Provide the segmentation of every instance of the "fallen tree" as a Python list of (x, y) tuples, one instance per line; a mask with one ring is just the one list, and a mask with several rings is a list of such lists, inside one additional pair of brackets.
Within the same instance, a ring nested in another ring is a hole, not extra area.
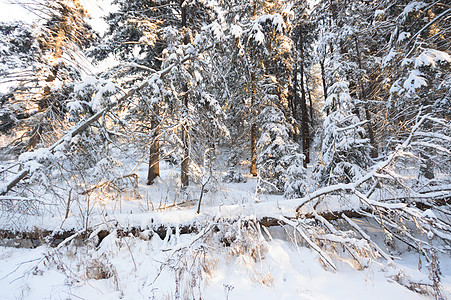
[[(390, 270), (389, 276), (398, 283), (414, 291), (433, 296), (435, 292), (433, 282), (420, 282), (411, 278), (402, 272), (402, 267), (397, 264), (394, 257), (381, 248), (372, 238), (345, 213), (341, 213), (341, 218), (348, 223), (351, 230), (339, 229), (329, 220), (316, 213), (310, 217), (299, 219), (280, 216), (257, 219), (252, 216), (242, 216), (234, 219), (219, 217), (214, 217), (201, 223), (189, 225), (170, 225), (156, 224), (152, 227), (141, 228), (139, 227), (123, 228), (118, 224), (103, 224), (94, 228), (86, 230), (49, 231), (17, 232), (0, 231), (0, 238), (5, 239), (23, 238), (31, 239), (35, 247), (41, 242), (49, 243), (52, 247), (48, 249), (43, 259), (57, 255), (64, 247), (81, 247), (88, 244), (96, 248), (100, 248), (103, 240), (110, 235), (117, 239), (126, 239), (137, 238), (148, 240), (158, 237), (167, 245), (169, 240), (173, 241), (172, 246), (162, 248), (161, 251), (168, 253), (167, 261), (161, 262), (162, 267), (178, 264), (186, 254), (197, 249), (203, 249), (202, 245), (216, 241), (220, 241), (220, 247), (230, 248), (231, 253), (240, 252), (247, 252), (257, 261), (265, 241), (273, 238), (267, 228), (277, 226), (284, 228), (294, 241), (299, 240), (301, 244), (306, 246), (318, 253), (318, 258), (323, 264), (325, 268), (335, 272), (340, 270), (337, 264), (344, 255), (354, 260), (358, 269), (369, 267), (371, 263), (381, 257), (385, 260), (386, 268)], [(184, 234), (192, 235), (189, 239), (184, 238), (182, 243), (179, 236)], [(217, 239), (210, 239), (215, 235)]]

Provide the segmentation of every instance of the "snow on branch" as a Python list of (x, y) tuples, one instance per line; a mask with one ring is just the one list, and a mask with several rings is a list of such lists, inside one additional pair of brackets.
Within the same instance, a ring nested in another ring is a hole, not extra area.
[[(102, 109), (86, 120), (82, 121), (71, 129), (56, 142), (48, 148), (44, 148), (38, 149), (32, 152), (23, 153), (21, 156), (21, 160), (27, 161), (22, 171), (3, 186), (0, 186), (0, 196), (6, 195), (8, 192), (22, 180), (39, 167), (36, 159), (44, 159), (54, 151), (59, 146), (69, 141), (74, 137), (84, 131), (100, 118), (105, 115), (115, 107), (127, 100), (135, 94), (150, 85), (158, 78), (162, 78), (170, 72), (175, 67), (186, 62), (194, 59), (195, 57), (190, 54), (180, 60), (175, 62), (164, 69), (155, 73), (147, 80), (138, 86), (130, 90), (115, 102), (110, 102)], [(44, 158), (43, 154), (47, 154)]]

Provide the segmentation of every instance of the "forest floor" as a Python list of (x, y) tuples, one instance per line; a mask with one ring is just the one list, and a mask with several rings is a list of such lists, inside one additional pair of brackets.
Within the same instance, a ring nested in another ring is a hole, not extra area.
[[(40, 230), (59, 231), (77, 231), (89, 228), (93, 233), (84, 241), (70, 238), (58, 247), (42, 244), (36, 247), (26, 247), (15, 239), (4, 240), (0, 250), (0, 283), (1, 299), (233, 299), (428, 299), (399, 284), (399, 277), (407, 274), (412, 281), (429, 283), (427, 265), (419, 266), (418, 253), (405, 249), (396, 253), (396, 266), (377, 258), (368, 258), (368, 264), (361, 269), (353, 260), (337, 256), (333, 258), (337, 270), (333, 270), (320, 259), (318, 253), (307, 247), (293, 229), (287, 226), (269, 226), (259, 237), (238, 232), (241, 242), (230, 245), (222, 239), (205, 229), (215, 220), (241, 218), (252, 220), (267, 216), (288, 215), (293, 213), (293, 202), (276, 195), (255, 194), (258, 179), (244, 175), (246, 182), (225, 183), (219, 178), (205, 190), (200, 215), (196, 212), (202, 184), (193, 184), (183, 192), (173, 183), (179, 171), (166, 163), (161, 163), (161, 176), (152, 187), (145, 184), (146, 164), (141, 164), (133, 169), (138, 176), (138, 193), (124, 195), (105, 190), (93, 196), (90, 203), (79, 201), (70, 205), (70, 213), (66, 219), (65, 207), (61, 205), (39, 207), (40, 214), (18, 214), (2, 211), (0, 218), (1, 230), (32, 231)], [(442, 274), (442, 291), (446, 298), (451, 296), (451, 258), (444, 255), (438, 255)], [(364, 220), (355, 219), (384, 250), (383, 233)], [(175, 233), (160, 237), (149, 230), (160, 225), (175, 228)], [(319, 210), (333, 209), (334, 205), (343, 205), (343, 200), (352, 208), (353, 199), (332, 199)], [(194, 224), (204, 229), (186, 234), (180, 231), (183, 226)], [(132, 228), (144, 229), (138, 235), (120, 234)], [(94, 235), (101, 230), (107, 230), (109, 234), (101, 239)], [(229, 231), (238, 230), (232, 226)]]

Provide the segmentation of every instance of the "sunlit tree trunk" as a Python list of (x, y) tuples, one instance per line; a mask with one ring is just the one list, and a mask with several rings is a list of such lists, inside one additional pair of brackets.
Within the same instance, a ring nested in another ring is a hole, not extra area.
[[(256, 151), (257, 147), (257, 126), (255, 122), (255, 120), (252, 121), (251, 130), (251, 165), (250, 172), (253, 176), (257, 176), (257, 155)], [(253, 116), (251, 117), (255, 118), (255, 108), (254, 110), (256, 92), (255, 79), (254, 75), (251, 77), (252, 83), (251, 109)]]
[(153, 184), (156, 177), (159, 177), (159, 127), (158, 112), (158, 108), (156, 104), (155, 106), (151, 122), (152, 132), (152, 138), (150, 147), (149, 164), (148, 171), (147, 184), (149, 185)]

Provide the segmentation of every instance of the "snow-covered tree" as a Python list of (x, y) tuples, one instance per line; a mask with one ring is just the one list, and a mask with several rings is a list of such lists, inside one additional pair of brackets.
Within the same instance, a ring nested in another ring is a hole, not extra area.
[(328, 90), (328, 97), (324, 109), (330, 111), (324, 122), (323, 129), (324, 130), (321, 148), (321, 156), (316, 169), (316, 175), (320, 186), (325, 186), (340, 183), (347, 183), (355, 181), (365, 175), (367, 167), (371, 165), (369, 140), (363, 127), (365, 121), (362, 122), (353, 112), (354, 108), (353, 100), (350, 95), (348, 82), (342, 81), (334, 84)]
[[(59, 1), (34, 1), (24, 4), (29, 10), (36, 11), (36, 25), (32, 26), (18, 23), (2, 26), (2, 31), (5, 35), (8, 45), (1, 54), (3, 62), (10, 65), (15, 61), (14, 68), (8, 68), (8, 74), (1, 74), (8, 79), (10, 90), (3, 98), (4, 108), (11, 112), (20, 107), (20, 111), (15, 118), (17, 126), (28, 129), (15, 143), (19, 150), (36, 148), (39, 143), (51, 141), (50, 135), (56, 133), (58, 129), (64, 129), (64, 124), (66, 120), (68, 86), (79, 80), (85, 71), (82, 50), (87, 48), (96, 37), (92, 29), (86, 22), (86, 12), (81, 4), (77, 1), (57, 0)], [(11, 106), (17, 108), (11, 110)]]
[(26, 103), (16, 98), (15, 92), (22, 90), (20, 85), (16, 87), (16, 84), (22, 83), (32, 80), (32, 74), (39, 69), (39, 62), (42, 52), (38, 44), (36, 36), (31, 27), (21, 22), (2, 23), (0, 25), (0, 76), (2, 79), (2, 85), (11, 86), (11, 91), (6, 87), (2, 87), (0, 94), (0, 102), (1, 106), (0, 113), (0, 133), (7, 133), (16, 126), (20, 120), (28, 117)]
[[(208, 44), (202, 37), (204, 30), (213, 18), (213, 12), (209, 5), (201, 1), (192, 1), (188, 3), (181, 1), (139, 1), (123, 0), (114, 2), (119, 5), (119, 10), (108, 15), (107, 21), (110, 26), (105, 39), (91, 50), (91, 54), (98, 59), (105, 59), (111, 54), (121, 62), (111, 73), (128, 87), (143, 80), (150, 80), (151, 84), (133, 97), (128, 117), (135, 127), (136, 131), (148, 131), (147, 142), (150, 146), (148, 177), (148, 185), (159, 175), (160, 151), (166, 159), (171, 155), (171, 161), (181, 165), (181, 184), (186, 187), (189, 182), (188, 176), (192, 155), (192, 139), (190, 127), (195, 121), (199, 107), (204, 103), (204, 108), (215, 101), (203, 88), (206, 84), (206, 77), (202, 71), (205, 65), (199, 54)], [(164, 78), (152, 81), (152, 73), (176, 65)], [(218, 111), (216, 106), (209, 111)], [(161, 141), (167, 141), (160, 146)], [(146, 143), (144, 138), (141, 142)]]
[(267, 193), (283, 193), (286, 198), (295, 198), (304, 196), (307, 192), (306, 181), (306, 171), (303, 165), (303, 157), (299, 145), (290, 139), (290, 126), (281, 110), (275, 107), (266, 107), (261, 113), (259, 117), (261, 123), (262, 133), (257, 145), (259, 150), (258, 157), (259, 182), (258, 190)]
[(230, 62), (233, 68), (227, 68), (231, 76), (227, 90), (232, 94), (226, 102), (231, 108), (229, 111), (232, 115), (229, 122), (231, 134), (250, 141), (250, 174), (257, 176), (257, 143), (260, 130), (257, 123), (257, 116), (267, 106), (275, 106), (284, 111), (288, 112), (289, 85), (292, 74), (292, 51), (293, 43), (289, 36), (291, 12), (288, 8), (286, 1), (255, 1), (250, 3), (245, 1), (239, 1), (229, 2), (223, 4), (227, 9), (223, 19), (229, 23), (228, 40), (233, 50), (228, 52), (231, 57)]
[[(380, 52), (377, 68), (372, 71), (375, 100), (377, 100), (375, 108), (379, 110), (375, 117), (379, 130), (376, 134), (376, 138), (380, 140), (379, 144), (386, 145), (383, 151), (390, 152), (397, 146), (397, 141), (408, 135), (415, 122), (413, 122), (419, 114), (431, 114), (439, 118), (449, 118), (450, 95), (451, 87), (450, 83), (451, 58), (449, 51), (450, 47), (449, 38), (445, 38), (450, 27), (449, 10), (442, 1), (412, 1), (408, 2), (396, 1), (396, 5), (389, 1), (382, 1), (374, 11), (373, 31), (380, 39), (379, 48), (384, 50)], [(423, 173), (428, 177), (434, 177), (434, 169), (443, 170), (442, 161), (446, 160), (442, 153), (435, 152), (445, 142), (434, 137), (435, 143), (430, 143), (431, 139), (427, 138), (427, 134), (423, 130), (423, 135), (412, 150), (420, 164), (419, 174)], [(437, 130), (435, 124), (425, 130), (433, 137)]]

